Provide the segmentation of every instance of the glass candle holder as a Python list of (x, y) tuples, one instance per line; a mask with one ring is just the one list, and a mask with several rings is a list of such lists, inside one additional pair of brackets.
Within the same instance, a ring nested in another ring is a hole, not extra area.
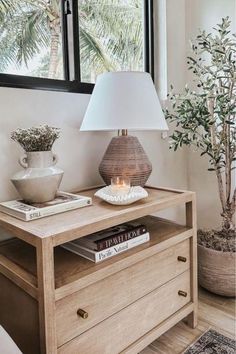
[(129, 193), (130, 189), (130, 178), (126, 177), (119, 176), (111, 178), (111, 190), (113, 194), (118, 196), (121, 195), (125, 195)]

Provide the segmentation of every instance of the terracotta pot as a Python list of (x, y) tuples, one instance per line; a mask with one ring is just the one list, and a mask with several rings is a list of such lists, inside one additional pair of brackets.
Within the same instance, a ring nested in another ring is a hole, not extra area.
[(227, 252), (217, 251), (198, 244), (198, 268), (199, 282), (201, 286), (214, 293), (220, 295), (230, 297), (236, 297), (235, 271), (236, 257), (236, 252)]

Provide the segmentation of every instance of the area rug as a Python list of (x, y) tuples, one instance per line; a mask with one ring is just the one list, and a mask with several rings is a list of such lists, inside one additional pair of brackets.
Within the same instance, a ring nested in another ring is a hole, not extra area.
[(235, 354), (236, 352), (236, 341), (233, 340), (211, 329), (205, 333), (194, 343), (183, 353), (186, 354)]

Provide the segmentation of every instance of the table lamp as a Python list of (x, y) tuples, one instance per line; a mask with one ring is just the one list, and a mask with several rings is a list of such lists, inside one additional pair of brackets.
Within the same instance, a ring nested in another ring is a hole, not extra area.
[(108, 72), (98, 76), (97, 80), (80, 129), (82, 131), (109, 131), (118, 130), (118, 136), (113, 137), (104, 155), (99, 167), (100, 174), (107, 185), (111, 184), (111, 178), (121, 176), (130, 178), (131, 186), (144, 186), (152, 171), (152, 166), (144, 150), (137, 137), (128, 134), (128, 131), (165, 130), (169, 130), (150, 74), (143, 72)]

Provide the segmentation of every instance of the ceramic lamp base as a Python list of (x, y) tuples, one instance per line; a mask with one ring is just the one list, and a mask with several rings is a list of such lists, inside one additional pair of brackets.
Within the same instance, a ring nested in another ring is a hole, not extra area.
[(144, 186), (148, 179), (152, 171), (152, 166), (144, 150), (137, 137), (126, 135), (128, 136), (121, 136), (113, 137), (104, 155), (99, 167), (99, 171), (104, 181), (108, 185), (110, 185), (112, 177), (121, 176), (129, 177), (131, 181), (131, 186)]

